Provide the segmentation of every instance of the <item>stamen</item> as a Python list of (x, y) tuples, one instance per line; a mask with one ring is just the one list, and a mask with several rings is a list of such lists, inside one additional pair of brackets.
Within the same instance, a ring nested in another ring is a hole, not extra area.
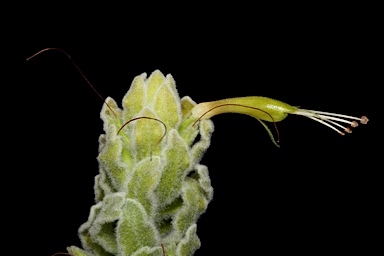
[(299, 110), (307, 111), (311, 113), (322, 114), (329, 116), (334, 116), (343, 117), (351, 119), (353, 119), (361, 121), (361, 120), (364, 116), (361, 118), (359, 118), (352, 116), (340, 114), (328, 112), (319, 111), (313, 110), (301, 109)]
[(164, 246), (165, 245), (161, 244), (162, 250), (162, 252), (163, 256), (166, 256)]
[(342, 135), (346, 135), (344, 133), (340, 131), (336, 128), (322, 120), (312, 116), (310, 116), (304, 115), (307, 116), (309, 118), (310, 118), (323, 124), (329, 127), (337, 132)]
[(353, 122), (358, 123), (354, 121), (351, 121), (335, 117), (323, 115), (317, 115), (322, 119), (327, 119), (327, 120), (329, 119), (342, 122), (350, 124), (352, 127), (352, 124)]
[[(335, 127), (336, 126), (342, 128), (344, 132), (348, 133), (352, 133), (352, 128), (358, 127), (358, 123), (355, 121), (346, 120), (349, 119), (359, 120), (361, 124), (365, 124), (369, 121), (367, 117), (363, 116), (360, 118), (355, 117), (346, 115), (339, 114), (327, 112), (311, 110), (304, 109), (300, 109), (293, 113), (294, 114), (305, 116), (321, 123), (336, 131), (337, 132), (342, 135), (346, 135), (344, 133)], [(342, 125), (336, 122), (336, 121), (346, 123), (350, 125), (350, 127), (345, 127)]]
[(344, 131), (348, 128), (340, 124), (330, 120), (325, 120), (327, 119), (323, 120), (324, 121), (331, 123), (334, 125), (335, 125), (341, 128), (342, 128)]
[[(156, 118), (149, 117), (145, 116), (143, 116), (139, 117), (133, 118), (128, 121), (123, 125), (120, 128), (117, 133), (118, 136), (120, 132), (126, 125), (128, 125), (130, 122), (141, 119), (145, 119), (154, 120), (159, 122), (164, 126), (165, 130), (162, 136), (157, 143), (153, 145), (153, 148), (158, 144), (162, 141), (165, 136), (167, 132), (167, 128), (166, 124), (162, 121)], [(150, 161), (152, 161), (152, 149), (150, 153)]]

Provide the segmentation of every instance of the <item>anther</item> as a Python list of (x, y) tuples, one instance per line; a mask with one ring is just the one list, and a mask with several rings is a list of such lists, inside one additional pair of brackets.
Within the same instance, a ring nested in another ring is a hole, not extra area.
[(367, 123), (369, 120), (366, 116), (362, 116), (360, 122), (362, 124), (367, 124)]

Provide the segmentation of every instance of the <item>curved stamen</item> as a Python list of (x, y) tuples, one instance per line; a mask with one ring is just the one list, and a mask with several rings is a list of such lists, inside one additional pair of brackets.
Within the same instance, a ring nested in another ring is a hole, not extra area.
[(137, 117), (132, 119), (128, 121), (123, 125), (120, 128), (117, 133), (117, 136), (123, 128), (131, 122), (137, 120), (141, 119), (145, 119), (154, 120), (159, 122), (163, 125), (165, 129), (164, 133), (157, 143), (153, 145), (150, 156), (150, 157), (152, 161), (152, 152), (153, 148), (159, 144), (163, 139), (165, 136), (167, 132), (167, 128), (165, 123), (162, 121), (158, 119), (150, 117), (143, 116), (141, 117)]
[(210, 109), (201, 115), (192, 125), (193, 126), (200, 120), (201, 120), (203, 116), (204, 116), (211, 111), (217, 108), (227, 106), (236, 106), (248, 108), (261, 111), (268, 115), (271, 119), (273, 123), (278, 137), (277, 142), (280, 143), (280, 136), (275, 120), (274, 122), (274, 118), (268, 112), (263, 110), (259, 108), (254, 107), (240, 104), (226, 103), (227, 104), (222, 104), (214, 107)]
[(27, 58), (26, 57), (26, 61), (27, 61), (42, 53), (43, 52), (50, 50), (54, 50), (59, 51), (63, 53), (67, 56), (78, 71), (88, 84), (94, 91), (103, 101), (111, 111), (116, 118), (117, 116), (115, 113), (106, 101), (101, 95), (94, 87), (86, 77), (78, 66), (68, 53), (63, 50), (59, 48), (46, 48), (42, 50), (41, 50), (38, 52)]
[(166, 256), (164, 246), (165, 245), (161, 244), (163, 256)]

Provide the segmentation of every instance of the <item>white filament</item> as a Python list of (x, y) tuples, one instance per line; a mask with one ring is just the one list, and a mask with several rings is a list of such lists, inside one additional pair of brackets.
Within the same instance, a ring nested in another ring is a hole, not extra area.
[(351, 132), (351, 129), (340, 124), (335, 121), (346, 123), (350, 125), (351, 125), (351, 127), (357, 127), (357, 122), (348, 120), (347, 119), (359, 120), (361, 123), (365, 123), (362, 118), (361, 118), (345, 115), (334, 113), (319, 111), (303, 109), (298, 109), (297, 111), (292, 114), (295, 114), (305, 116), (323, 124), (334, 130), (339, 133), (339, 134), (344, 135), (344, 133), (334, 126), (337, 126), (341, 128), (345, 131), (349, 133)]

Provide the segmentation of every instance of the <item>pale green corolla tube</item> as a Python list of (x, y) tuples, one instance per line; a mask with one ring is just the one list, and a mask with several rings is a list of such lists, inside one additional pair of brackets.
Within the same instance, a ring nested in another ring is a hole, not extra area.
[[(278, 122), (283, 120), (290, 114), (305, 116), (321, 123), (327, 126), (342, 135), (346, 134), (343, 132), (351, 133), (353, 128), (358, 126), (357, 120), (362, 124), (366, 124), (369, 119), (365, 116), (360, 117), (362, 118), (334, 113), (313, 110), (301, 109), (278, 100), (259, 96), (250, 96), (248, 97), (244, 97), (230, 98), (216, 101), (200, 103), (192, 109), (192, 113), (196, 120), (196, 122), (200, 120), (208, 119), (216, 115), (224, 113), (237, 113), (251, 116), (257, 119), (264, 127), (267, 131), (275, 145), (279, 147), (278, 140), (276, 141), (271, 131), (262, 121), (274, 122)], [(345, 123), (349, 126), (345, 126), (339, 123)], [(276, 128), (277, 135), (278, 137), (278, 132)]]

